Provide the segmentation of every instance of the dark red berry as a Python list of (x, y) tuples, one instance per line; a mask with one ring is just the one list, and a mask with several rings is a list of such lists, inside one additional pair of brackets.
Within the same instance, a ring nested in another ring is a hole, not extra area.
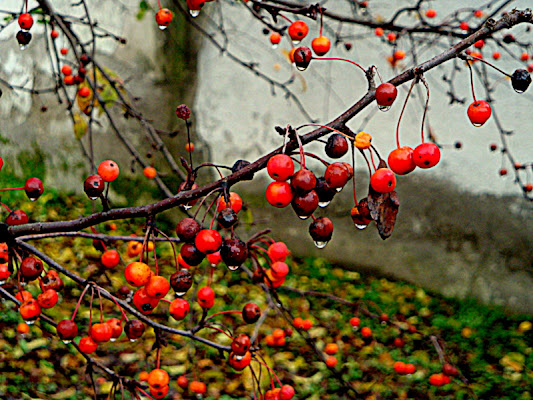
[(306, 218), (310, 216), (317, 208), (319, 203), (319, 199), (317, 193), (313, 190), (309, 191), (309, 192), (301, 194), (297, 193), (293, 198), (291, 204), (293, 208), (297, 215), (301, 218)]
[(42, 274), (43, 270), (43, 265), (42, 261), (32, 256), (30, 256), (23, 259), (20, 266), (20, 272), (26, 282), (32, 281), (38, 278)]
[(44, 191), (42, 182), (40, 179), (33, 177), (35, 178), (29, 178), (26, 182), (24, 188), (25, 191), (27, 195), (30, 200), (35, 200), (42, 195), (43, 191)]
[(324, 247), (327, 242), (331, 239), (333, 231), (333, 225), (330, 219), (326, 217), (319, 217), (311, 224), (309, 228), (309, 232), (311, 236), (317, 245), (318, 246)]
[(302, 192), (307, 192), (314, 189), (316, 186), (316, 181), (317, 183), (316, 177), (313, 172), (307, 169), (301, 169), (293, 175), (291, 179), (291, 186), (295, 191)]
[(328, 156), (335, 159), (339, 158), (343, 156), (347, 153), (348, 149), (348, 143), (345, 137), (336, 133), (331, 135), (328, 139), (325, 147), (325, 151)]
[(306, 69), (312, 59), (312, 52), (308, 47), (302, 46), (297, 48), (296, 49), (293, 54), (294, 60), (295, 63), (297, 68), (302, 71)]
[(24, 211), (20, 210), (13, 210), (8, 216), (6, 219), (6, 223), (9, 225), (18, 225), (27, 224), (29, 220), (27, 215)]
[(243, 320), (248, 324), (250, 324), (254, 323), (259, 319), (261, 315), (261, 311), (257, 304), (253, 303), (247, 303), (244, 307), (242, 313)]
[(525, 92), (531, 83), (532, 79), (528, 71), (524, 69), (518, 69), (514, 71), (511, 77), (511, 81), (513, 88), (516, 92), (521, 93)]
[(245, 262), (248, 257), (248, 250), (246, 244), (241, 240), (237, 238), (231, 239), (225, 239), (220, 249), (220, 254), (222, 259), (230, 269), (234, 269), (238, 268), (241, 264)]
[(200, 225), (197, 221), (192, 218), (183, 218), (176, 226), (176, 232), (181, 241), (188, 242), (193, 242), (196, 236), (201, 229)]
[(90, 176), (85, 180), (84, 185), (84, 190), (88, 197), (92, 200), (99, 198), (104, 191), (105, 185), (104, 181), (100, 175), (96, 174)]
[(379, 106), (384, 107), (390, 107), (394, 102), (397, 96), (397, 88), (393, 85), (389, 83), (382, 83), (377, 87), (375, 95), (376, 101)]
[(170, 284), (174, 291), (178, 294), (182, 295), (189, 290), (193, 283), (193, 278), (191, 274), (185, 269), (180, 270), (174, 273), (170, 276)]
[(234, 210), (230, 208), (226, 208), (222, 210), (218, 213), (217, 219), (217, 223), (218, 221), (219, 225), (226, 229), (228, 229), (235, 225), (238, 221), (238, 217)]
[(78, 328), (76, 323), (69, 319), (63, 320), (58, 323), (56, 329), (57, 333), (61, 340), (66, 341), (71, 341), (77, 336), (78, 332)]
[(135, 340), (141, 337), (143, 334), (145, 330), (145, 324), (138, 320), (129, 320), (125, 325), (124, 330), (126, 334), (130, 340)]
[(191, 243), (184, 243), (180, 249), (180, 253), (183, 259), (188, 265), (195, 266), (201, 263), (205, 257), (205, 253), (203, 253), (197, 249), (195, 245)]

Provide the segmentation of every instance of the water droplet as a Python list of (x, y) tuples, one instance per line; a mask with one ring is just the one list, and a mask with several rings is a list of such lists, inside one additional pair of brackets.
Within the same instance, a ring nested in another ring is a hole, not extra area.
[(213, 268), (216, 268), (217, 266), (217, 264), (211, 264), (212, 269)]
[(25, 287), (27, 284), (27, 282), (21, 281), (20, 284), (21, 287)]
[(98, 197), (89, 197), (90, 200), (94, 201), (98, 199)]
[(481, 127), (483, 124), (484, 123), (472, 123), (474, 127)]
[(324, 202), (319, 202), (319, 207), (323, 208), (327, 207), (330, 203), (330, 201), (326, 201)]
[(28, 46), (26, 45), (24, 45), (20, 44), (19, 47), (21, 51), (22, 51), (26, 50)]
[(133, 343), (137, 341), (137, 339), (130, 339), (130, 343), (131, 342)]
[(200, 10), (190, 10), (190, 15), (194, 18), (195, 18), (200, 14)]
[(524, 94), (524, 90), (514, 89), (516, 93), (522, 94), (523, 92)]
[(382, 106), (378, 105), (378, 109), (383, 112), (385, 112), (389, 111), (391, 107), (389, 106)]
[(298, 216), (301, 220), (305, 220), (309, 218), (309, 216)]
[(202, 399), (203, 398), (202, 394), (198, 394), (195, 396), (199, 399)]
[(29, 197), (29, 200), (32, 201), (36, 201), (37, 199), (37, 197)]
[(237, 271), (235, 270), (239, 269), (240, 265), (234, 266), (232, 266), (228, 265), (228, 269), (231, 271)]
[(63, 340), (63, 343), (65, 344), (69, 344), (73, 341), (69, 340)]
[(112, 338), (111, 337), (110, 342), (114, 342), (118, 339), (115, 338)]
[(314, 241), (315, 246), (319, 249), (321, 249), (325, 247), (328, 243), (327, 241)]
[(303, 71), (307, 68), (305, 67), (297, 66), (296, 68), (300, 71)]
[(188, 210), (192, 208), (192, 206), (190, 205), (183, 205), (183, 209), (186, 210)]
[(26, 320), (25, 322), (29, 325), (33, 325), (35, 322), (35, 320)]
[(277, 44), (272, 44), (272, 49), (277, 49), (279, 45)]
[(2, 285), (6, 283), (6, 280), (0, 280), (0, 285)]
[(236, 356), (236, 360), (239, 361), (241, 361), (243, 358), (243, 356)]
[(337, 192), (341, 192), (343, 189), (343, 187), (339, 187), (335, 189)]
[(165, 25), (160, 25), (158, 26), (161, 31), (166, 30), (167, 28), (167, 26)]
[(352, 329), (353, 327), (353, 331), (358, 331), (359, 327), (357, 326), (353, 326)]
[(355, 224), (355, 226), (356, 228), (361, 230), (365, 229), (368, 225), (360, 224)]
[(302, 40), (292, 40), (292, 42), (294, 45), (298, 45), (301, 41)]
[(381, 324), (382, 325), (384, 326), (388, 324), (387, 323), (386, 321), (382, 321)]
[(175, 296), (177, 297), (181, 297), (185, 295), (186, 292), (175, 292)]

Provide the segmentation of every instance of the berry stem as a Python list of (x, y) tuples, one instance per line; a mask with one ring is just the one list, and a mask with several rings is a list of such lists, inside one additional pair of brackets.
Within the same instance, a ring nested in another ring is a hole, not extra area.
[(321, 58), (312, 57), (313, 60), (331, 60), (344, 61), (352, 64), (358, 67), (359, 68), (366, 74), (366, 70), (359, 64), (353, 61), (347, 59), (334, 57), (319, 57)]
[(205, 327), (219, 332), (224, 334), (230, 338), (231, 339), (233, 339), (233, 337), (229, 334), (223, 330), (212, 325), (205, 325)]
[(424, 85), (426, 89), (427, 95), (424, 111), (422, 120), (421, 133), (421, 140), (423, 144), (424, 142), (424, 126), (429, 102), (430, 94), (429, 87), (424, 77), (420, 75), (420, 79)]
[(477, 99), (476, 99), (474, 87), (474, 81), (472, 68), (469, 62), (466, 63), (469, 69), (470, 80), (472, 93), (473, 97), (475, 103), (477, 103)]
[[(187, 121), (185, 121), (186, 126), (187, 130), (187, 142), (189, 146), (191, 145), (190, 134), (189, 122)], [(194, 169), (193, 165), (192, 152), (189, 152), (189, 156), (190, 166), (191, 169)]]
[(331, 164), (321, 158), (315, 154), (307, 152), (304, 152), (304, 155), (315, 159), (323, 163), (326, 168)]
[(0, 191), (7, 191), (22, 190), (26, 188), (24, 187), (19, 187), (17, 188), (0, 188)]
[(468, 55), (468, 57), (475, 60), (480, 61), (485, 64), (488, 65), (496, 70), (501, 73), (505, 75), (510, 78), (513, 76), (509, 74), (501, 69), (497, 67), (493, 64), (481, 58), (475, 57), (477, 56)]
[[(356, 193), (355, 179), (356, 178), (352, 179), (352, 185), (354, 202), (355, 206), (358, 206), (358, 203)], [(355, 147), (353, 141), (351, 144), (352, 167), (353, 165), (354, 171), (355, 169)]]
[(89, 331), (92, 324), (92, 316), (93, 308), (94, 292), (94, 288), (95, 287), (91, 286), (91, 292), (90, 307), (89, 324), (88, 322), (89, 329)]
[(319, 6), (320, 16), (320, 25), (319, 36), (322, 36), (323, 28), (323, 11), (322, 7)]
[(236, 310), (225, 310), (227, 311), (223, 311), (215, 313), (206, 318), (206, 322), (211, 319), (215, 317), (216, 316), (226, 314), (230, 314), (234, 313), (238, 314), (242, 314), (242, 311)]
[(156, 364), (155, 362), (156, 369), (160, 369), (161, 357), (161, 347), (159, 347), (157, 348), (156, 359)]
[(162, 8), (160, 0), (157, 0), (158, 2), (159, 9), (163, 9)]
[(293, 22), (293, 21), (284, 15), (280, 13), (278, 13), (279, 16), (284, 19), (288, 22), (292, 24)]
[(303, 147), (303, 145), (299, 136), (296, 132), (295, 135), (297, 140), (300, 153), (300, 169), (306, 169), (305, 164), (305, 155)]
[(1, 205), (10, 213), (12, 212), (10, 208), (5, 204), (2, 202), (0, 202)]
[(398, 120), (396, 131), (396, 140), (397, 148), (400, 148), (399, 133), (399, 129), (401, 120), (406, 107), (407, 102), (409, 98), (413, 88), (416, 81), (416, 79), (414, 79), (411, 84), (409, 89), (405, 100)]
[(176, 271), (178, 271), (177, 255), (174, 243), (173, 243), (167, 235), (159, 229), (155, 228), (157, 232), (167, 239), (169, 243), (170, 243), (173, 251), (175, 264), (176, 264)]
[(315, 123), (306, 123), (308, 124), (304, 124), (296, 128), (296, 130), (300, 130), (298, 129), (309, 126), (315, 126), (320, 127), (331, 130), (332, 131), (339, 134), (352, 141), (354, 141), (354, 139), (353, 137), (342, 132), (336, 129), (326, 125), (323, 125)]
[(80, 296), (72, 315), (71, 320), (72, 321), (74, 321), (76, 314), (83, 298), (88, 289), (91, 285), (89, 284), (87, 285), (86, 285)]
[[(146, 391), (139, 387), (135, 388), (144, 395), (148, 397), (149, 399), (154, 400), (156, 400), (151, 396), (146, 392)], [(137, 397), (137, 394), (136, 395)]]
[(275, 378), (281, 388), (283, 386), (281, 382), (275, 372), (265, 363), (261, 361), (256, 358), (255, 360), (260, 364), (266, 367), (269, 372), (269, 374)]
[[(122, 315), (122, 319), (126, 320), (127, 323), (129, 320), (123, 309), (116, 300), (116, 298), (115, 297), (111, 295), (111, 297), (112, 299), (119, 309)], [(101, 290), (100, 288), (99, 290)]]
[(360, 152), (363, 156), (366, 162), (368, 169), (369, 173), (369, 177), (371, 177), (372, 173), (371, 167), (369, 162), (363, 150), (359, 149)]
[(372, 151), (369, 150), (371, 160), (373, 168), (374, 168), (374, 171), (376, 171), (376, 168), (374, 159)]
[(103, 305), (102, 298), (100, 292), (100, 291), (97, 286), (97, 292), (99, 300), (100, 310), (100, 323), (103, 323), (103, 314), (104, 316)]

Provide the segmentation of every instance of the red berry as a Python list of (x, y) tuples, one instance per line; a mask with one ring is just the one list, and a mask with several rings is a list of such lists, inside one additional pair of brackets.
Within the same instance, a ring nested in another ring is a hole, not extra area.
[(89, 354), (95, 352), (98, 346), (96, 342), (90, 337), (88, 336), (84, 336), (86, 337), (82, 337), (78, 345), (80, 350), (84, 353)]
[(112, 331), (111, 341), (115, 341), (122, 333), (123, 329), (120, 320), (116, 318), (112, 318), (106, 321), (106, 323), (111, 327)]
[(195, 239), (195, 245), (198, 250), (206, 254), (210, 254), (215, 252), (219, 250), (222, 244), (222, 238), (219, 232), (213, 229), (202, 229), (197, 235)]
[(84, 183), (84, 190), (87, 195), (89, 199), (94, 200), (98, 198), (103, 192), (105, 188), (105, 183), (101, 176), (97, 174), (89, 176)]
[(333, 231), (333, 225), (330, 219), (326, 217), (319, 217), (311, 224), (309, 228), (309, 232), (315, 243), (319, 248), (323, 248), (327, 243), (331, 239)]
[(135, 293), (132, 300), (134, 305), (142, 314), (146, 315), (151, 314), (159, 302), (158, 298), (151, 297), (147, 295), (145, 287), (140, 287)]
[(154, 369), (149, 373), (148, 378), (148, 385), (154, 388), (161, 388), (168, 385), (169, 381), (169, 374), (165, 371), (161, 369)]
[(42, 181), (39, 179), (34, 177), (28, 179), (25, 184), (24, 189), (26, 193), (26, 194), (31, 201), (33, 201), (40, 197), (44, 191)]
[(276, 242), (272, 244), (271, 244), (268, 249), (268, 254), (272, 262), (281, 261), (285, 261), (286, 258), (289, 254), (290, 253), (285, 243), (281, 242)]
[(416, 165), (420, 168), (426, 169), (433, 167), (439, 163), (440, 159), (440, 151), (437, 145), (433, 143), (422, 143), (415, 148), (413, 152), (413, 160)]
[(162, 8), (156, 13), (155, 18), (156, 22), (160, 28), (160, 29), (164, 29), (165, 28), (169, 25), (173, 18), (173, 14), (172, 13), (169, 9), (165, 8)]
[(426, 17), (429, 18), (435, 18), (437, 15), (437, 13), (435, 9), (428, 9), (426, 12)]
[(200, 225), (197, 221), (192, 218), (183, 218), (176, 226), (176, 232), (181, 241), (186, 242), (193, 242), (196, 236), (201, 229)]
[(126, 280), (130, 285), (139, 287), (147, 284), (152, 274), (152, 272), (147, 264), (140, 262), (132, 262), (125, 268), (124, 275)]
[(379, 168), (372, 174), (370, 182), (371, 187), (377, 192), (382, 193), (388, 193), (394, 190), (396, 185), (396, 178), (393, 172), (388, 168)]
[(397, 88), (393, 85), (389, 83), (382, 83), (377, 87), (375, 95), (376, 101), (378, 106), (385, 107), (390, 107), (394, 102), (397, 96)]
[(277, 32), (272, 32), (270, 36), (270, 41), (272, 45), (278, 45), (281, 41), (281, 35)]
[(245, 334), (241, 333), (233, 339), (231, 346), (232, 351), (236, 355), (241, 356), (247, 353), (249, 350), (251, 346), (251, 342), (249, 336)]
[(416, 370), (416, 368), (414, 364), (410, 364), (410, 363), (405, 365), (405, 374), (409, 375), (413, 374)]
[(144, 324), (141, 321), (137, 320), (129, 320), (125, 325), (124, 330), (130, 341), (133, 341), (141, 337), (146, 329)]
[(501, 56), (500, 52), (496, 51), (495, 51), (492, 56), (494, 60), (497, 60), (501, 58)]
[(56, 329), (57, 333), (61, 340), (66, 341), (70, 341), (76, 337), (78, 333), (78, 328), (76, 323), (69, 319), (63, 320), (58, 323)]
[(146, 294), (151, 297), (155, 298), (160, 299), (166, 296), (166, 295), (170, 289), (170, 285), (169, 281), (165, 278), (161, 276), (151, 276), (145, 287)]
[(281, 279), (285, 277), (289, 272), (289, 268), (287, 264), (283, 262), (279, 261), (272, 263), (271, 270), (271, 272), (274, 278), (279, 279)]
[(400, 175), (404, 175), (410, 173), (417, 167), (413, 160), (413, 149), (407, 146), (403, 146), (394, 150), (389, 154), (388, 159), (388, 164), (390, 169), (396, 174)]
[(50, 34), (50, 35), (52, 39), (57, 39), (55, 38), (59, 37), (59, 32), (55, 30), (52, 30)]
[(301, 71), (305, 70), (308, 66), (312, 59), (312, 54), (311, 50), (307, 47), (305, 46), (301, 46), (296, 49), (293, 54), (294, 62), (297, 68)]
[(379, 37), (383, 36), (384, 33), (383, 28), (379, 27), (377, 27), (376, 29), (375, 27), (374, 34)]
[(448, 363), (445, 363), (442, 368), (442, 371), (445, 375), (450, 376), (456, 376), (460, 373), (459, 372), (455, 367)]
[(63, 65), (63, 67), (61, 69), (62, 74), (66, 76), (68, 76), (72, 75), (72, 68), (68, 65)]
[(63, 55), (69, 54), (68, 53), (68, 48), (63, 47), (63, 48), (60, 49), (60, 53)]
[(349, 322), (350, 322), (351, 326), (355, 328), (360, 326), (360, 319), (357, 317), (352, 317)]
[(312, 42), (311, 46), (313, 50), (317, 56), (322, 56), (326, 54), (329, 50), (331, 46), (331, 42), (330, 42), (329, 38), (328, 38), (324, 36), (320, 36), (318, 37), (313, 39)]
[(482, 49), (484, 47), (485, 43), (483, 40), (479, 40), (474, 43), (474, 47), (478, 49)]
[(195, 393), (200, 394), (204, 394), (207, 390), (206, 384), (202, 382), (198, 381), (192, 381), (189, 386), (189, 390)]
[(20, 225), (27, 224), (29, 220), (27, 215), (24, 211), (20, 210), (12, 210), (14, 211), (10, 212), (6, 219), (6, 223), (9, 225)]
[(90, 332), (90, 336), (94, 341), (98, 343), (103, 342), (108, 342), (111, 338), (113, 334), (113, 330), (109, 324), (105, 323), (96, 323), (91, 326)]
[(243, 203), (242, 199), (238, 194), (234, 192), (230, 192), (229, 195), (229, 202), (231, 203), (229, 206), (226, 202), (224, 196), (220, 196), (219, 198), (219, 202), (217, 207), (217, 211), (219, 212), (226, 208), (230, 207), (230, 205), (231, 205), (231, 209), (236, 213), (238, 213), (242, 208)]
[(103, 265), (107, 268), (114, 268), (120, 261), (120, 256), (118, 252), (119, 251), (112, 249), (114, 250), (108, 250), (103, 253), (101, 257), (101, 261)]
[(469, 30), (469, 26), (468, 23), (463, 21), (463, 22), (460, 23), (460, 29), (464, 31), (468, 31)]
[(316, 186), (317, 181), (316, 177), (313, 172), (307, 169), (301, 169), (291, 177), (291, 186), (295, 191), (302, 192), (307, 192), (314, 189)]
[(190, 309), (190, 306), (187, 300), (179, 298), (173, 300), (170, 305), (169, 308), (169, 312), (171, 316), (175, 319), (179, 321), (184, 319), (188, 314)]
[(393, 343), (395, 347), (399, 348), (403, 348), (405, 344), (405, 342), (402, 338), (398, 338), (398, 337), (394, 339)]
[(491, 108), (488, 102), (482, 100), (478, 100), (471, 103), (467, 110), (467, 114), (472, 124), (477, 127), (481, 126), (490, 118), (491, 114)]
[(349, 172), (344, 164), (339, 162), (337, 162), (329, 165), (326, 170), (324, 176), (326, 182), (330, 187), (335, 189), (344, 187), (347, 182), (349, 178)]
[(309, 29), (307, 24), (303, 21), (295, 21), (290, 25), (288, 29), (288, 33), (294, 43), (298, 43), (299, 42), (307, 36)]
[(290, 385), (283, 385), (280, 390), (279, 395), (280, 400), (290, 400), (294, 397), (295, 393), (295, 389)]
[(396, 361), (393, 366), (393, 368), (397, 374), (404, 375), (406, 370), (406, 364), (400, 361)]
[(253, 303), (247, 303), (244, 307), (242, 311), (242, 315), (243, 319), (247, 324), (251, 324), (256, 322), (259, 319), (261, 315), (261, 311), (257, 304)]
[(37, 300), (38, 303), (41, 308), (45, 308), (46, 309), (54, 307), (57, 303), (59, 298), (57, 293), (56, 290), (52, 289), (48, 289), (42, 293), (38, 295)]
[(86, 98), (90, 96), (91, 95), (91, 91), (89, 87), (85, 86), (84, 86), (79, 89), (78, 94), (81, 97)]
[(32, 16), (28, 13), (24, 13), (19, 15), (18, 19), (18, 23), (21, 29), (26, 30), (30, 30), (33, 25), (33, 20)]
[(368, 338), (372, 336), (372, 332), (370, 328), (368, 327), (363, 327), (361, 330), (361, 334), (364, 338)]
[(43, 264), (41, 260), (36, 258), (32, 256), (28, 256), (21, 261), (20, 268), (20, 273), (26, 282), (32, 281), (38, 278), (42, 274), (43, 270)]
[(113, 181), (118, 177), (119, 173), (119, 168), (117, 164), (113, 161), (111, 160), (108, 160), (101, 162), (97, 170), (98, 173), (102, 178), (105, 182), (109, 182)]
[(392, 43), (393, 42), (395, 42), (397, 38), (397, 35), (393, 32), (389, 32), (387, 36), (387, 40)]
[(434, 374), (430, 376), (429, 381), (430, 385), (439, 387), (444, 385), (445, 383), (444, 375), (442, 374)]
[(177, 380), (177, 385), (182, 388), (185, 389), (188, 387), (189, 383), (188, 378), (182, 375), (183, 376), (179, 376)]
[(214, 291), (210, 287), (206, 286), (204, 287), (203, 287), (198, 291), (197, 300), (200, 306), (205, 309), (209, 309), (213, 307), (215, 299), (215, 295)]
[(328, 367), (332, 368), (336, 366), (338, 362), (337, 358), (333, 356), (328, 356), (325, 362)]
[(281, 208), (288, 206), (291, 202), (293, 197), (293, 193), (290, 184), (286, 182), (273, 182), (269, 184), (266, 190), (266, 198), (268, 202), (272, 205), (276, 207)]

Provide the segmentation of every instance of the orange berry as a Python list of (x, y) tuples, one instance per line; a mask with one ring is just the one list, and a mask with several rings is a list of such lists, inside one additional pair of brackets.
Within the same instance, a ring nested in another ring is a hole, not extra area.
[(111, 182), (115, 180), (118, 176), (119, 174), (119, 168), (117, 164), (113, 161), (111, 160), (106, 160), (102, 162), (101, 162), (97, 169), (98, 175), (100, 175), (105, 182)]
[(426, 17), (429, 18), (435, 18), (437, 15), (437, 13), (435, 9), (428, 9), (426, 12)]
[(331, 45), (330, 39), (324, 36), (320, 36), (318, 37), (313, 39), (312, 42), (311, 46), (313, 50), (317, 56), (322, 56), (326, 54), (330, 49)]
[(30, 329), (29, 325), (24, 322), (20, 322), (17, 326), (17, 332), (21, 334), (26, 334), (28, 333)]
[(157, 173), (156, 169), (154, 167), (148, 166), (144, 168), (143, 173), (145, 177), (149, 179), (153, 179), (156, 177)]
[(129, 243), (128, 241), (127, 253), (129, 257), (133, 257), (139, 255), (142, 251), (142, 245), (140, 242), (134, 241), (130, 241)]
[(329, 343), (325, 346), (324, 351), (325, 353), (329, 355), (333, 355), (337, 353), (339, 349), (337, 344), (335, 343)]
[(137, 286), (137, 287), (146, 285), (150, 279), (152, 272), (150, 268), (147, 264), (140, 262), (134, 262), (129, 264), (126, 268), (124, 273), (126, 281), (133, 286)]
[(336, 366), (338, 361), (336, 357), (332, 356), (328, 356), (325, 362), (328, 367), (332, 368)]
[(120, 261), (120, 256), (117, 250), (107, 250), (102, 254), (101, 259), (102, 264), (107, 268), (114, 268)]
[(387, 36), (387, 40), (392, 43), (396, 41), (397, 37), (396, 33), (392, 32), (390, 32)]
[(204, 394), (207, 390), (206, 384), (202, 382), (196, 381), (192, 381), (189, 386), (189, 390), (195, 393), (200, 394)]
[(396, 50), (393, 55), (394, 60), (399, 60), (404, 59), (406, 54), (405, 53), (403, 50)]
[(380, 37), (383, 36), (384, 32), (382, 28), (381, 27), (377, 27), (374, 32), (376, 36)]
[(185, 150), (190, 153), (192, 153), (194, 150), (194, 144), (191, 142), (190, 142), (185, 145)]
[(372, 332), (370, 328), (368, 327), (363, 327), (361, 330), (361, 335), (365, 338), (371, 337), (372, 336)]
[(148, 378), (148, 384), (152, 387), (157, 388), (161, 388), (168, 385), (169, 381), (169, 376), (167, 372), (161, 369), (154, 369), (149, 373)]

